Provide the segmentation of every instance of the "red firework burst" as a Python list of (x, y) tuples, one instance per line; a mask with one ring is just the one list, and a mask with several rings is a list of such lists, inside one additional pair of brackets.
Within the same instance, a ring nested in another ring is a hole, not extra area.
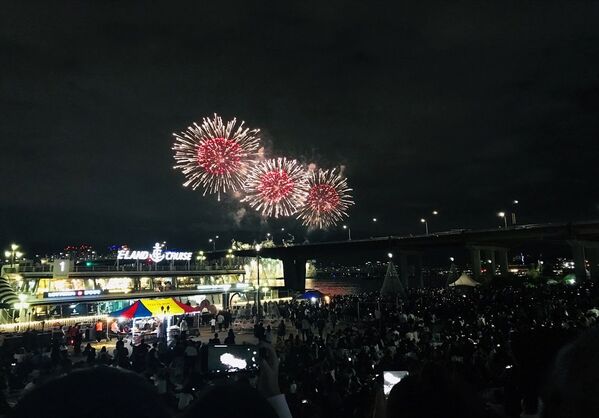
[(235, 130), (236, 118), (224, 124), (221, 118), (215, 114), (213, 119), (205, 118), (200, 126), (196, 122), (185, 131), (174, 135), (175, 141), (173, 148), (175, 152), (174, 157), (178, 164), (173, 167), (181, 170), (187, 179), (184, 183), (184, 187), (191, 186), (193, 190), (201, 186), (204, 190), (204, 194), (217, 194), (220, 201), (220, 194), (229, 191), (237, 191), (243, 188), (245, 178), (250, 167), (256, 161), (259, 144), (259, 129), (251, 130), (243, 127), (243, 121)]
[(241, 160), (243, 156), (243, 151), (237, 142), (224, 138), (215, 138), (202, 141), (197, 149), (197, 162), (200, 167), (204, 169), (207, 173), (215, 175), (223, 175), (229, 173), (233, 173), (239, 170), (241, 164)]
[(247, 196), (243, 199), (252, 207), (266, 216), (289, 216), (295, 213), (305, 200), (307, 192), (307, 186), (306, 173), (302, 166), (295, 160), (288, 160), (284, 158), (265, 160), (250, 171), (246, 185)]
[(302, 220), (303, 224), (310, 227), (327, 228), (335, 224), (342, 219), (347, 216), (347, 209), (354, 203), (350, 193), (352, 189), (348, 188), (346, 179), (336, 174), (334, 170), (319, 170), (310, 172), (308, 195), (304, 205), (300, 210), (298, 214), (298, 219)]

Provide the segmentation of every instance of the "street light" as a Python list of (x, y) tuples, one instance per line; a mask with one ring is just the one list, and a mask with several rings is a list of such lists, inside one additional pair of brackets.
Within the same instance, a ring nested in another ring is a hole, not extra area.
[(13, 243), (10, 250), (6, 250), (4, 254), (6, 258), (11, 260), (11, 267), (15, 268), (14, 267), (16, 260), (20, 259), (24, 254), (18, 251), (19, 245)]
[(507, 220), (505, 212), (501, 211), (503, 212), (498, 212), (497, 216), (498, 215), (501, 218), (503, 218), (504, 224), (505, 229), (507, 229)]
[(373, 219), (372, 217), (372, 222), (376, 223), (378, 220), (375, 216)]
[(212, 243), (213, 249), (214, 252), (216, 249), (216, 245), (215, 241), (211, 238), (207, 241), (210, 243)]
[(195, 258), (199, 261), (200, 261), (202, 266), (203, 266), (205, 259), (206, 261), (206, 256), (204, 256), (204, 252), (203, 251), (199, 251), (199, 255)]
[(425, 225), (425, 232), (427, 236), (429, 233), (428, 223), (426, 219), (425, 218), (421, 218), (420, 221), (422, 223)]
[(512, 221), (512, 225), (516, 225), (516, 216), (515, 209), (519, 202), (518, 200), (513, 200), (512, 203), (512, 211), (511, 215)]
[(262, 245), (258, 244), (255, 246), (257, 262), (257, 276), (256, 297), (257, 318), (259, 321), (260, 317), (260, 254), (261, 246)]
[(439, 212), (437, 210), (433, 210), (432, 213), (432, 214), (436, 216), (436, 214), (437, 216)]
[(343, 229), (349, 230), (348, 231), (348, 240), (351, 240), (351, 228), (346, 225), (343, 225)]
[(390, 260), (393, 258), (393, 253), (389, 252), (387, 255)]

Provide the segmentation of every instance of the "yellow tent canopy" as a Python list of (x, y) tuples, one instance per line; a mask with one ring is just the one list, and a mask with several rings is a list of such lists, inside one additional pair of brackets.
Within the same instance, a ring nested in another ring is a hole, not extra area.
[(187, 313), (199, 312), (197, 310), (172, 298), (164, 298), (162, 299), (142, 299), (137, 301), (128, 307), (109, 314), (110, 317), (136, 318), (149, 317), (155, 317), (163, 315), (181, 315)]

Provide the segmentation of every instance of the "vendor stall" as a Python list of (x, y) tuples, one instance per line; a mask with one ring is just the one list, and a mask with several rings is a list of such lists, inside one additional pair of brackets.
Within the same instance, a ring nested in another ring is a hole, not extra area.
[[(200, 309), (192, 307), (178, 301), (173, 298), (166, 298), (162, 299), (144, 299), (138, 300), (128, 307), (116, 311), (109, 314), (109, 317), (114, 318), (125, 325), (121, 326), (117, 325), (118, 330), (115, 335), (131, 335), (132, 344), (138, 344), (142, 339), (146, 342), (151, 342), (161, 338), (169, 339), (174, 337), (178, 328), (172, 326), (171, 322), (173, 316), (199, 313)], [(167, 335), (167, 328), (169, 331)]]

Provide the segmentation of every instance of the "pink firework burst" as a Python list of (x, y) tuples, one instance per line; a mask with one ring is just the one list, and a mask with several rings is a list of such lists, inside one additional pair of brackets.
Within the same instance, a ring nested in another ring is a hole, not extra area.
[(253, 168), (249, 173), (245, 188), (247, 195), (242, 201), (248, 202), (250, 206), (260, 212), (265, 216), (292, 216), (303, 203), (307, 194), (307, 178), (305, 169), (295, 160), (288, 160), (284, 158), (264, 160)]
[(172, 148), (175, 152), (174, 157), (176, 161), (175, 169), (180, 169), (186, 178), (185, 187), (191, 186), (194, 191), (199, 187), (203, 187), (203, 195), (210, 194), (217, 194), (220, 201), (220, 194), (230, 191), (237, 191), (243, 188), (245, 178), (251, 165), (256, 160), (259, 146), (259, 129), (244, 128), (244, 121), (236, 127), (237, 119), (223, 123), (222, 118), (215, 114), (213, 118), (204, 118), (201, 125), (195, 123), (182, 133), (174, 133), (175, 142)]
[(308, 194), (304, 204), (300, 209), (297, 218), (300, 219), (305, 226), (314, 227), (325, 229), (336, 224), (342, 219), (347, 216), (348, 207), (354, 204), (351, 194), (352, 189), (348, 188), (346, 178), (340, 176), (334, 170), (324, 170), (318, 169), (310, 172), (308, 183)]

